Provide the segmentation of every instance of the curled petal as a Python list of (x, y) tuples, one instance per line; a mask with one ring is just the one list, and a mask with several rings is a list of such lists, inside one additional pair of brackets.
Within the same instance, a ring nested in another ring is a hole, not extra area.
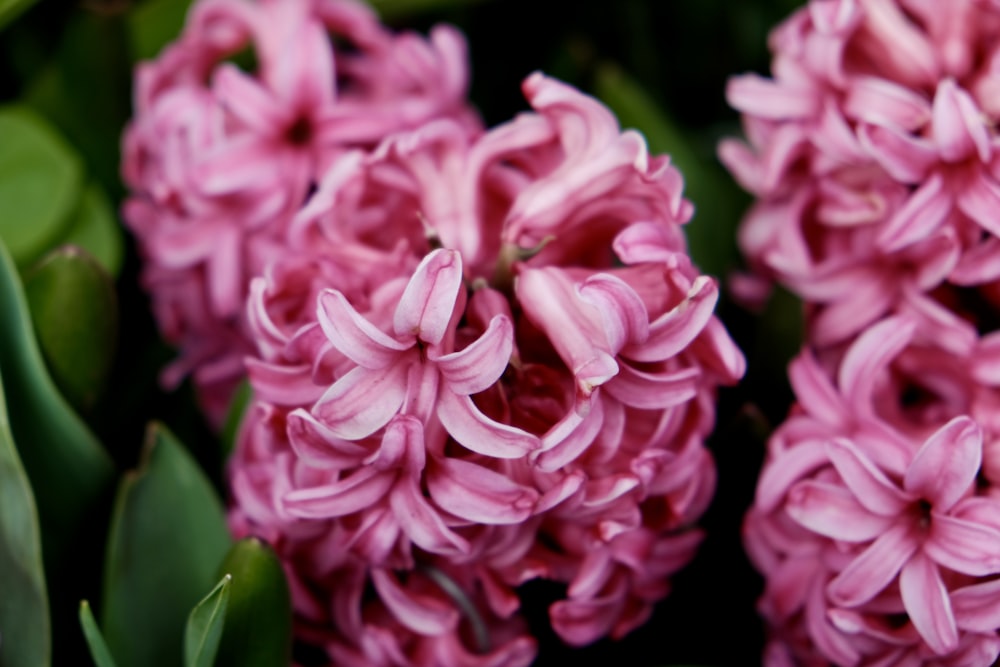
[(469, 450), (488, 456), (498, 458), (519, 458), (540, 447), (542, 443), (538, 437), (520, 429), (491, 420), (480, 412), (468, 396), (460, 396), (442, 387), (437, 404), (437, 414), (443, 426), (454, 439)]
[(431, 353), (430, 358), (435, 363), (443, 378), (453, 392), (462, 395), (471, 395), (485, 390), (498, 380), (507, 366), (513, 349), (513, 327), (510, 319), (502, 315), (497, 315), (492, 318), (486, 331), (475, 341), (461, 350), (437, 357)]
[(411, 344), (398, 341), (381, 331), (355, 310), (345, 296), (340, 291), (327, 289), (318, 296), (317, 317), (321, 328), (334, 347), (358, 365), (365, 368), (374, 369), (384, 368), (396, 360), (401, 352), (409, 348)]
[(438, 249), (425, 256), (407, 285), (394, 314), (393, 327), (398, 336), (412, 335), (432, 345), (441, 343), (453, 313), (463, 277), (461, 256), (454, 250)]
[(427, 474), (427, 487), (432, 499), (447, 512), (464, 519), (483, 524), (518, 524), (527, 519), (534, 511), (539, 495), (535, 490), (518, 484), (509, 478), (492, 470), (468, 461), (444, 457), (435, 459)]

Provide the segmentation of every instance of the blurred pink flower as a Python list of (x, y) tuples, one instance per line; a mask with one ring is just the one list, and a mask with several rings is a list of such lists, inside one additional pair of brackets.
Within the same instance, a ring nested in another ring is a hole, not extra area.
[[(287, 225), (336, 158), (351, 148), (371, 149), (385, 136), (437, 117), (454, 117), (470, 132), (479, 132), (478, 122), (464, 99), (467, 82), (464, 39), (452, 28), (436, 27), (427, 41), (413, 34), (391, 35), (366, 6), (352, 0), (204, 0), (194, 4), (183, 32), (156, 60), (140, 65), (136, 77), (135, 114), (123, 137), (123, 177), (132, 193), (123, 207), (124, 218), (136, 236), (146, 260), (144, 277), (163, 336), (180, 350), (181, 359), (164, 373), (164, 382), (171, 386), (191, 372), (212, 422), (219, 422), (234, 386), (242, 378), (241, 357), (252, 348), (242, 313), (249, 280), (284, 250)], [(247, 52), (254, 61), (247, 72), (236, 65)]]

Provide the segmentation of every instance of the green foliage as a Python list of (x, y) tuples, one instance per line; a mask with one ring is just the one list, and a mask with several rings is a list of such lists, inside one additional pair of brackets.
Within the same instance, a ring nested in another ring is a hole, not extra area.
[(79, 620), (92, 658), (96, 667), (117, 667), (93, 615), (88, 602), (85, 600), (80, 602), (79, 613)]
[(6, 248), (0, 242), (0, 311), (3, 315), (3, 325), (0, 329), (0, 368), (3, 372), (12, 433), (36, 496), (41, 523), (46, 564), (51, 565), (64, 558), (85, 527), (87, 514), (94, 509), (111, 480), (113, 469), (112, 463), (101, 445), (57, 390), (48, 374), (34, 334), (20, 279)]
[(123, 667), (176, 667), (180, 664), (184, 625), (190, 610), (216, 581), (215, 571), (231, 545), (222, 505), (211, 484), (183, 446), (162, 425), (153, 423), (149, 428), (140, 469), (126, 475), (120, 486), (113, 513), (105, 570), (102, 624), (109, 646)]
[(26, 295), (43, 355), (54, 381), (68, 401), (81, 411), (89, 410), (102, 392), (113, 362), (116, 345), (118, 316), (116, 295), (109, 275), (91, 255), (74, 246), (65, 246), (52, 252), (26, 273), (24, 283)]
[(78, 156), (49, 125), (32, 111), (24, 107), (9, 106), (0, 108), (0, 202), (4, 202), (0, 214), (0, 235), (17, 264), (23, 266), (40, 256), (45, 250), (53, 245), (68, 226), (71, 214), (79, 198), (82, 184), (82, 169)]
[(216, 663), (217, 667), (285, 667), (290, 663), (291, 651), (292, 619), (290, 593), (281, 563), (268, 545), (255, 538), (247, 538), (236, 543), (225, 558), (220, 571), (233, 578), (232, 590), (225, 625)]
[(196, 605), (189, 615), (184, 636), (184, 667), (212, 667), (215, 663), (215, 657), (222, 634), (230, 593), (231, 575), (226, 574), (211, 592)]
[(0, 665), (7, 667), (39, 667), (50, 664), (51, 646), (47, 596), (42, 564), (38, 516), (32, 491), (13, 442), (4, 397), (4, 387), (0, 382), (0, 592), (0, 626), (8, 640), (0, 643)]

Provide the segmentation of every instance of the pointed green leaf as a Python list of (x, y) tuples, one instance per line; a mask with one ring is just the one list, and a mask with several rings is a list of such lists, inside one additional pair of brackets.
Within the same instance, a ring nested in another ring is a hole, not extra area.
[(52, 566), (65, 556), (69, 548), (83, 540), (88, 513), (94, 510), (108, 488), (114, 472), (113, 464), (101, 445), (57, 390), (47, 372), (33, 329), (18, 273), (2, 242), (0, 243), (0, 364), (6, 385), (7, 405), (14, 440), (35, 494), (40, 518), (46, 567)]
[(87, 411), (92, 407), (104, 388), (115, 356), (118, 320), (117, 297), (110, 276), (90, 254), (74, 246), (63, 246), (50, 253), (24, 275), (24, 288), (42, 353), (54, 381), (63, 394), (78, 410)]
[(597, 95), (614, 111), (622, 126), (634, 128), (643, 133), (652, 154), (669, 154), (672, 162), (682, 173), (685, 183), (685, 196), (695, 204), (695, 216), (685, 228), (692, 258), (704, 272), (718, 276), (725, 276), (736, 262), (738, 254), (735, 243), (735, 230), (745, 199), (715, 159), (715, 140), (702, 145), (691, 140), (690, 133), (683, 132), (640, 85), (615, 66), (605, 65), (597, 70), (594, 87)]
[(82, 177), (80, 161), (77, 155), (41, 117), (27, 108), (8, 106), (0, 108), (0, 200), (3, 204), (0, 214), (0, 235), (18, 265), (23, 265), (35, 259), (51, 246), (68, 227), (71, 215), (79, 199)]
[(117, 276), (120, 271), (123, 259), (124, 245), (122, 229), (104, 192), (96, 183), (92, 182), (85, 187), (67, 233), (60, 240), (62, 244), (79, 246), (94, 256), (111, 276)]
[(38, 0), (0, 0), (0, 29), (13, 20), (21, 13), (36, 2)]
[(221, 502), (211, 484), (190, 454), (161, 424), (150, 424), (140, 468), (126, 475), (119, 489), (112, 518), (105, 570), (102, 624), (108, 644), (124, 667), (176, 667), (181, 664), (184, 627), (190, 610), (217, 580), (216, 571), (231, 543)]
[(209, 594), (198, 603), (189, 616), (185, 630), (184, 643), (185, 667), (212, 667), (215, 658), (225, 621), (232, 577), (227, 573)]
[(92, 659), (97, 667), (117, 667), (91, 611), (88, 601), (84, 600), (80, 602), (79, 619)]
[(233, 583), (222, 640), (219, 647), (216, 663), (217, 667), (287, 667), (291, 659), (291, 634), (292, 620), (289, 588), (281, 563), (270, 547), (257, 538), (245, 538), (233, 546), (219, 571), (232, 575)]
[(0, 665), (7, 667), (48, 666), (51, 659), (51, 634), (45, 581), (43, 572), (38, 517), (32, 492), (12, 439), (4, 397), (4, 388), (0, 382), (0, 631), (6, 641), (0, 642)]

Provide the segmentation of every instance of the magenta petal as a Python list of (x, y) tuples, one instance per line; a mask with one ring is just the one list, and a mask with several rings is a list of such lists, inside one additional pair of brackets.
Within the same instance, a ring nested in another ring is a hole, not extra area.
[(890, 317), (867, 329), (851, 346), (844, 358), (838, 373), (838, 384), (842, 395), (848, 397), (857, 417), (871, 414), (874, 398), (875, 386), (880, 374), (889, 364), (912, 340), (916, 326), (911, 320), (901, 317)]
[(428, 502), (418, 488), (416, 480), (400, 480), (390, 494), (389, 501), (398, 522), (415, 545), (429, 552), (445, 555), (465, 554), (470, 550), (468, 542), (448, 528), (441, 516)]
[(1000, 221), (996, 214), (997, 208), (1000, 204), (1000, 186), (986, 170), (981, 170), (964, 182), (964, 186), (959, 193), (957, 204), (959, 208), (982, 227), (996, 236), (1000, 236)]
[(460, 396), (443, 387), (439, 394), (437, 409), (438, 416), (443, 426), (454, 439), (469, 450), (488, 456), (499, 458), (519, 458), (540, 447), (541, 443), (539, 438), (518, 428), (493, 421), (481, 413), (468, 396)]
[(371, 570), (371, 579), (382, 601), (400, 623), (417, 634), (429, 636), (442, 635), (452, 631), (457, 627), (460, 617), (458, 610), (439, 599), (417, 594), (406, 590), (400, 585), (395, 576), (384, 569), (376, 568)]
[(476, 340), (461, 350), (435, 358), (431, 350), (430, 358), (435, 364), (442, 377), (452, 391), (461, 395), (471, 395), (485, 390), (498, 380), (507, 366), (513, 350), (513, 326), (510, 319), (502, 315), (497, 315), (492, 318), (486, 331)]
[(578, 294), (583, 301), (595, 307), (601, 315), (601, 320), (610, 350), (620, 350), (629, 343), (638, 344), (644, 343), (649, 333), (648, 313), (641, 299), (632, 287), (619, 278), (610, 274), (603, 273), (590, 276), (578, 287)]
[(851, 441), (838, 438), (826, 444), (827, 455), (846, 485), (862, 505), (870, 511), (884, 516), (894, 516), (903, 510), (913, 499), (891, 482), (882, 470)]
[(665, 360), (676, 355), (689, 345), (693, 339), (703, 331), (711, 317), (718, 299), (718, 287), (714, 280), (705, 276), (699, 276), (693, 283), (684, 300), (671, 310), (657, 318), (649, 326), (648, 340), (641, 344), (631, 345), (623, 352), (624, 356), (641, 362)]
[(386, 474), (371, 468), (362, 468), (348, 477), (327, 485), (291, 491), (286, 494), (283, 500), (288, 513), (294, 516), (309, 519), (329, 519), (361, 511), (381, 501), (394, 483), (395, 475)]
[(958, 645), (958, 633), (947, 590), (942, 580), (937, 565), (921, 553), (917, 553), (904, 565), (900, 574), (900, 591), (903, 602), (910, 619), (930, 648), (940, 655), (953, 651)]
[(461, 256), (454, 250), (438, 249), (425, 256), (413, 274), (402, 295), (394, 315), (393, 326), (397, 335), (412, 335), (432, 345), (440, 343), (450, 322), (463, 277)]
[(878, 239), (878, 244), (886, 251), (894, 251), (927, 237), (940, 226), (952, 211), (953, 199), (951, 194), (945, 191), (943, 177), (936, 172), (925, 179), (917, 190), (911, 194), (907, 201), (892, 217)]
[(518, 524), (527, 519), (534, 511), (539, 495), (534, 489), (518, 484), (506, 476), (479, 465), (459, 459), (443, 457), (434, 459), (427, 473), (427, 488), (432, 499), (444, 510), (458, 517), (481, 524)]
[(883, 533), (894, 521), (894, 517), (886, 517), (870, 512), (856, 500), (848, 490), (840, 486), (816, 481), (808, 480), (795, 485), (789, 492), (786, 507), (788, 514), (797, 522), (816, 533), (838, 540), (849, 542), (862, 542), (871, 540)]
[(960, 588), (951, 592), (950, 598), (957, 626), (965, 630), (984, 633), (995, 633), (1000, 624), (1000, 579), (994, 579)]
[(982, 431), (972, 419), (962, 416), (953, 419), (930, 436), (917, 452), (904, 476), (904, 489), (931, 502), (935, 512), (944, 513), (969, 491), (979, 471), (982, 458)]
[(931, 518), (930, 532), (924, 546), (925, 553), (936, 562), (952, 570), (975, 576), (985, 576), (1000, 573), (1000, 532), (995, 528), (978, 523), (942, 514), (932, 513)]
[(356, 367), (343, 376), (326, 391), (313, 408), (312, 413), (336, 436), (350, 440), (356, 440), (370, 435), (385, 425), (399, 410), (407, 393), (406, 382), (407, 363), (397, 363), (385, 369), (372, 370)]
[(398, 359), (400, 353), (412, 345), (398, 341), (383, 332), (358, 313), (343, 294), (337, 290), (327, 289), (320, 294), (317, 300), (317, 319), (324, 333), (337, 350), (341, 352), (359, 366), (370, 369), (381, 369)]
[(650, 373), (640, 371), (627, 364), (620, 364), (620, 373), (604, 386), (606, 392), (628, 406), (644, 409), (663, 409), (679, 405), (692, 399), (696, 394), (702, 375), (700, 368), (692, 367), (670, 372)]
[(834, 604), (849, 607), (860, 605), (868, 601), (887, 587), (896, 577), (900, 570), (918, 548), (919, 544), (911, 526), (904, 522), (893, 525), (847, 565), (828, 585), (827, 592)]

